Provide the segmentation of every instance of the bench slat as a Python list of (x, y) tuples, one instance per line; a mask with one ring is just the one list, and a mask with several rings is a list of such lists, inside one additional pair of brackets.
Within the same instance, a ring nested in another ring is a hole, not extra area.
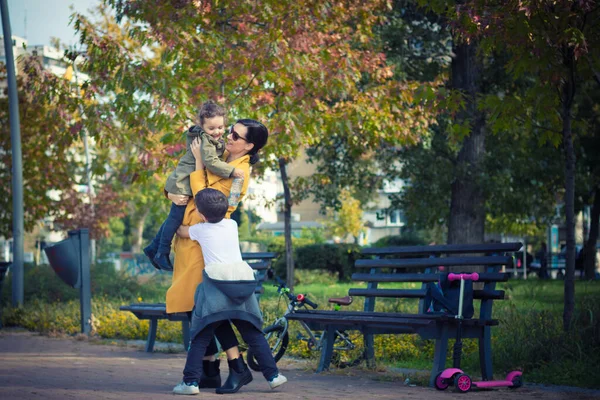
[(324, 322), (330, 322), (339, 325), (401, 325), (426, 326), (435, 323), (435, 319), (420, 318), (400, 317), (361, 315), (346, 315), (346, 313), (338, 312), (339, 316), (332, 316), (326, 315), (295, 313), (288, 315), (288, 318), (293, 319), (301, 319), (305, 321)]
[(446, 245), (440, 245), (406, 246), (402, 246), (379, 248), (370, 248), (362, 249), (361, 254), (366, 255), (402, 255), (404, 256), (425, 254), (423, 255), (434, 254), (456, 254), (479, 253), (517, 252), (522, 248), (522, 243), (516, 242), (511, 243), (470, 244)]
[(271, 262), (269, 261), (262, 261), (258, 262), (248, 262), (248, 264), (252, 269), (257, 270), (263, 270), (268, 269), (271, 264)]
[(512, 257), (498, 256), (491, 256), (487, 257), (455, 257), (433, 258), (418, 258), (396, 259), (363, 259), (355, 261), (355, 268), (422, 268), (444, 266), (466, 266), (489, 265), (509, 265), (513, 262)]
[[(288, 319), (301, 320), (309, 320), (314, 322), (337, 321), (350, 316), (355, 317), (366, 317), (377, 318), (381, 317), (390, 318), (395, 318), (401, 321), (406, 320), (418, 319), (436, 321), (436, 322), (449, 321), (454, 322), (455, 320), (453, 316), (442, 314), (416, 314), (398, 313), (376, 312), (352, 311), (317, 310), (300, 310), (288, 315)], [(482, 320), (475, 318), (471, 319), (464, 319), (463, 322), (466, 325), (490, 326), (499, 324), (497, 320)]]
[(426, 291), (425, 289), (368, 289), (356, 288), (354, 289), (349, 289), (348, 294), (351, 296), (384, 297), (393, 298), (421, 298), (425, 297)]
[[(425, 283), (432, 282), (438, 282), (442, 274), (411, 273), (381, 274), (383, 273), (354, 273), (351, 278), (353, 281), (372, 282), (421, 282)], [(509, 273), (479, 273), (479, 278), (478, 282), (506, 282), (509, 278)]]
[[(426, 294), (426, 289), (372, 289), (355, 288), (349, 289), (348, 294), (351, 296), (375, 297), (396, 298), (424, 298)], [(504, 299), (505, 292), (501, 290), (474, 290), (473, 295), (474, 299), (482, 300), (497, 299)]]
[(257, 252), (255, 253), (242, 253), (242, 259), (245, 260), (271, 260), (277, 257), (278, 255), (277, 253), (271, 252)]

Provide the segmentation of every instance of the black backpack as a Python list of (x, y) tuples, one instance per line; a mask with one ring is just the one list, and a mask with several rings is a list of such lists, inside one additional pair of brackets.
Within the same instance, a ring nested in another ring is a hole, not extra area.
[[(460, 280), (456, 281), (449, 281), (447, 272), (441, 275), (438, 283), (431, 283), (427, 284), (427, 288), (425, 300), (425, 307), (429, 313), (442, 313), (450, 315), (458, 315), (458, 311), (460, 291)], [(471, 280), (464, 280), (463, 318), (470, 318), (474, 315), (473, 298), (473, 284)]]

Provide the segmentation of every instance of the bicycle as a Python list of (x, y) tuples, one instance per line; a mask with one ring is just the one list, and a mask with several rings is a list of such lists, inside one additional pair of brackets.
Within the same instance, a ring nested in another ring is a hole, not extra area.
[[(307, 309), (309, 305), (311, 308), (315, 309), (319, 306), (307, 298), (305, 294), (301, 294), (295, 295), (280, 278), (275, 277), (277, 289), (280, 297), (287, 297), (289, 303), (286, 312), (271, 325), (264, 329), (265, 336), (271, 348), (272, 354), (277, 363), (286, 352), (289, 342), (289, 323), (287, 316), (302, 308)], [(304, 321), (298, 321), (308, 336), (301, 333), (297, 334), (297, 339), (305, 341), (309, 350), (321, 351), (324, 342), (325, 330), (318, 337)], [(354, 350), (355, 346), (345, 331), (335, 330), (334, 350), (339, 351)], [(352, 297), (348, 296), (341, 298), (330, 298), (328, 301), (334, 304), (334, 310), (338, 311), (343, 306), (349, 306), (352, 302)], [(261, 370), (252, 352), (251, 348), (248, 348), (246, 357), (248, 365), (255, 371)], [(338, 354), (336, 365), (341, 368), (358, 365), (363, 358), (362, 356), (351, 362), (347, 363), (342, 363)]]

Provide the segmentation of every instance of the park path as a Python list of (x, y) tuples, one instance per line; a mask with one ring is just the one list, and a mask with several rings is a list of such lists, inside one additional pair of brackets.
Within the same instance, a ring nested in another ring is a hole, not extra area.
[[(171, 394), (172, 387), (180, 380), (186, 354), (146, 353), (137, 348), (113, 345), (97, 344), (74, 338), (54, 338), (12, 329), (2, 329), (0, 333), (0, 399), (42, 399), (46, 400), (71, 399), (173, 399), (179, 397)], [(449, 391), (441, 392), (429, 388), (405, 386), (402, 382), (386, 380), (383, 374), (357, 369), (345, 370), (332, 373), (314, 374), (304, 363), (285, 359), (280, 364), (281, 371), (288, 377), (289, 383), (272, 392), (260, 374), (254, 373), (254, 381), (235, 395), (216, 395), (214, 391), (204, 390), (198, 396), (190, 398), (225, 399), (330, 399), (365, 400), (374, 399), (431, 399), (435, 400), (464, 399), (465, 395)], [(569, 392), (531, 387), (525, 387), (514, 391), (503, 389), (470, 393), (466, 395), (470, 399), (502, 400), (511, 399), (527, 400), (532, 399), (600, 399), (598, 392)], [(222, 378), (226, 379), (226, 371), (222, 371)]]

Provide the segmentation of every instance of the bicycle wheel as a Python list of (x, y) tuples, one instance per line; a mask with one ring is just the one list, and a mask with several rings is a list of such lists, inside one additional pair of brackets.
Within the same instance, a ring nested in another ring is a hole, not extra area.
[[(289, 335), (287, 331), (284, 332), (284, 326), (280, 325), (272, 325), (264, 329), (265, 337), (271, 349), (275, 362), (278, 362), (285, 353), (289, 343)], [(251, 349), (249, 348), (246, 356), (248, 364), (252, 370), (259, 372), (262, 370)]]

